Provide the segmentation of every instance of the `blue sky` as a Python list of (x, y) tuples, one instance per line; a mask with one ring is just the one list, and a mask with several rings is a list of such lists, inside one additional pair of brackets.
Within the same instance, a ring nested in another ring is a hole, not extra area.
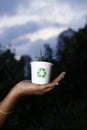
[(87, 13), (87, 0), (8, 0), (0, 0), (0, 43), (1, 43), (6, 46), (7, 44), (11, 44), (12, 48), (14, 48), (16, 51), (16, 55), (19, 56), (28, 54), (33, 57), (34, 56), (39, 55), (39, 49), (43, 47), (44, 43), (47, 43), (51, 45), (52, 47), (55, 46), (57, 39), (58, 35), (65, 30), (69, 28), (73, 28), (71, 29), (77, 30), (85, 25), (86, 21)]

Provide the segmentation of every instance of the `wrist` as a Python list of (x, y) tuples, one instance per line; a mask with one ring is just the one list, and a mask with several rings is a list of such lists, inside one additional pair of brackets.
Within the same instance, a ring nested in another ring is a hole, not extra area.
[(11, 114), (10, 113), (14, 110), (12, 110), (14, 106), (17, 102), (20, 96), (19, 90), (18, 92), (16, 86), (14, 86), (7, 95), (0, 103), (0, 113), (4, 114), (5, 115)]

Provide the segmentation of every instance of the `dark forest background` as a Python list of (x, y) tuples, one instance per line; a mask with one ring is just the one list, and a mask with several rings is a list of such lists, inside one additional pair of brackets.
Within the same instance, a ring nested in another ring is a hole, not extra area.
[[(42, 96), (27, 96), (21, 97), (21, 98), (16, 105), (14, 109), (14, 112), (9, 116), (4, 125), (2, 129), (3, 130), (56, 130), (65, 128), (68, 129), (78, 128), (83, 130), (87, 129), (87, 25), (85, 25), (85, 27), (78, 30), (79, 31), (74, 31), (71, 29), (67, 30), (60, 34), (59, 38), (58, 36), (58, 41), (55, 47), (55, 49), (53, 49), (47, 44), (44, 45), (44, 60), (49, 61), (49, 60), (54, 64), (53, 68), (52, 77), (52, 81), (59, 73), (63, 71), (67, 72), (65, 77), (59, 85), (58, 87), (53, 90)], [(30, 79), (31, 77), (30, 63), (33, 59), (29, 56), (22, 56), (20, 60), (19, 61), (15, 59), (15, 52), (14, 52), (9, 48), (7, 49), (1, 45), (0, 46), (0, 100), (2, 100), (14, 85), (20, 81), (26, 79)]]

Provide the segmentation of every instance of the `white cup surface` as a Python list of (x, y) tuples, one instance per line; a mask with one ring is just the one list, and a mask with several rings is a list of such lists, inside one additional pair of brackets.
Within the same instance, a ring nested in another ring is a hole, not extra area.
[(35, 61), (33, 62), (31, 62), (31, 77), (32, 83), (39, 84), (46, 84), (50, 82), (50, 77), (51, 79), (50, 75), (51, 77), (52, 66), (53, 64), (49, 62)]

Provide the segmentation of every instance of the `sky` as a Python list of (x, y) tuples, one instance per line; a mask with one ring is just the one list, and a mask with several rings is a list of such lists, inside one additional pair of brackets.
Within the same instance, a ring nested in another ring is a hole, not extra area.
[(44, 43), (48, 43), (51, 47), (55, 47), (56, 43), (57, 43), (57, 39), (60, 33), (61, 33), (69, 28), (71, 28), (75, 30), (77, 30), (80, 28), (84, 27), (87, 21), (87, 0), (0, 0), (0, 44), (4, 45), (2, 46), (7, 46), (10, 44), (12, 49), (15, 49), (16, 56), (18, 57), (22, 55), (29, 55), (32, 57), (39, 56), (39, 52), (40, 48), (43, 48)]

